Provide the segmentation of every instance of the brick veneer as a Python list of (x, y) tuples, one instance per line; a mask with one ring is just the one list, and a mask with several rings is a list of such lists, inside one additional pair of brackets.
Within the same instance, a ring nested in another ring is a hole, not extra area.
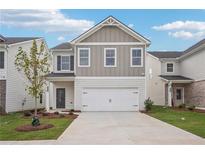
[(0, 113), (4, 113), (5, 111), (6, 97), (6, 80), (0, 80)]
[(194, 82), (190, 84), (186, 85), (185, 90), (185, 97), (186, 103), (191, 103), (197, 105), (195, 106), (205, 107), (205, 80), (201, 81)]

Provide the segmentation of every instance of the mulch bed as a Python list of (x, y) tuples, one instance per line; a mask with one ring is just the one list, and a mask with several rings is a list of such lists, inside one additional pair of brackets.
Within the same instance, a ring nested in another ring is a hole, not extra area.
[[(49, 113), (45, 112), (43, 113), (38, 113), (38, 117), (41, 118), (41, 117), (50, 119), (59, 118), (68, 118), (73, 120), (77, 118), (78, 116), (78, 115), (71, 112), (72, 113), (67, 114), (53, 113)], [(29, 116), (22, 116), (25, 118), (29, 118), (33, 116), (33, 115)]]
[(38, 126), (35, 127), (30, 124), (26, 125), (23, 125), (16, 128), (15, 130), (20, 132), (24, 132), (35, 131), (47, 129), (54, 127), (54, 125), (50, 124), (42, 124)]
[(173, 110), (180, 111), (189, 111), (201, 113), (205, 113), (205, 110), (200, 109), (196, 109), (190, 110), (186, 108), (182, 108), (172, 107)]

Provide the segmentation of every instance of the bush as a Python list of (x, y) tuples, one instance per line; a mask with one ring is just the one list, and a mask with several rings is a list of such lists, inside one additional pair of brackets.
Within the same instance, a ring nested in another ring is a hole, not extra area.
[(59, 115), (59, 112), (57, 111), (53, 113), (56, 115)]
[(29, 111), (25, 111), (24, 114), (25, 118), (26, 117), (32, 116), (32, 113)]
[(73, 115), (74, 113), (73, 112), (69, 112), (69, 115)]
[(187, 106), (185, 104), (181, 104), (177, 107), (180, 108), (185, 108)]
[(192, 110), (194, 110), (196, 106), (195, 105), (191, 105), (187, 107), (187, 109)]
[(151, 110), (154, 103), (149, 97), (148, 99), (146, 99), (144, 103), (145, 107), (145, 109), (147, 112)]

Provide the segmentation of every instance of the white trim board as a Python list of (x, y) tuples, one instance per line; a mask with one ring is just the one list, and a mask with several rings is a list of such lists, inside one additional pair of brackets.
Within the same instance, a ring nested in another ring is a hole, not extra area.
[(85, 76), (87, 77), (83, 76), (77, 76), (79, 77), (75, 77), (75, 79), (91, 79), (89, 80), (98, 79), (143, 79), (144, 81), (145, 77), (145, 76), (132, 77), (134, 76), (127, 77), (129, 76), (124, 77), (116, 76), (117, 77), (113, 76), (99, 76), (101, 77), (93, 76)]
[(147, 45), (145, 43), (137, 42), (84, 42), (80, 43), (76, 43), (76, 45)]

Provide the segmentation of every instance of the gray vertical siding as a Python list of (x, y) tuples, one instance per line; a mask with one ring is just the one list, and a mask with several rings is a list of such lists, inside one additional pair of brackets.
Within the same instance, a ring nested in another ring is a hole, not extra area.
[[(144, 46), (130, 45), (115, 45), (117, 46), (111, 45), (80, 45), (76, 47), (76, 64), (78, 64), (78, 48), (90, 48), (91, 67), (76, 67), (76, 76), (144, 76), (145, 74), (145, 63), (144, 59), (145, 55)], [(143, 67), (130, 67), (130, 48), (134, 48), (135, 47), (142, 47), (144, 52), (143, 53)], [(104, 67), (104, 48), (116, 48), (117, 50), (117, 67), (112, 67), (110, 68)]]
[(119, 28), (115, 26), (107, 26), (103, 27), (91, 35), (87, 38), (81, 41), (82, 42), (139, 42), (139, 40), (133, 37), (125, 32)]

